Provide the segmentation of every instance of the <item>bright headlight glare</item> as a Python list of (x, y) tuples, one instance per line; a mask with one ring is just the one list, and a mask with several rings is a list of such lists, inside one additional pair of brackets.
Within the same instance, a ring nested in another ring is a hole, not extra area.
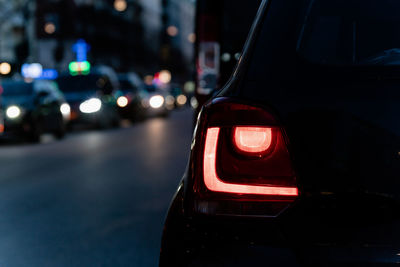
[(11, 119), (13, 119), (18, 118), (21, 114), (21, 109), (17, 106), (11, 106), (7, 108), (6, 112), (6, 116)]
[(129, 102), (127, 97), (123, 96), (120, 96), (117, 100), (117, 105), (122, 108), (126, 107), (127, 106)]
[(152, 96), (150, 99), (149, 103), (151, 107), (157, 109), (155, 108), (160, 108), (164, 103), (164, 97), (160, 95), (155, 95), (157, 96)]
[(93, 113), (97, 112), (101, 109), (102, 105), (102, 103), (100, 99), (96, 98), (92, 98), (88, 100), (87, 100), (80, 104), (79, 108), (82, 113)]
[(70, 105), (66, 103), (64, 103), (60, 106), (60, 110), (63, 116), (70, 116), (71, 110)]

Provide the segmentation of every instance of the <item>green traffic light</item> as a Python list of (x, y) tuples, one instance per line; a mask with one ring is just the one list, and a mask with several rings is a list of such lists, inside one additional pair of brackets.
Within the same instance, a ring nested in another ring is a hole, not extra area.
[(78, 62), (74, 61), (69, 64), (69, 68), (70, 74), (74, 76), (80, 74), (87, 75), (90, 73), (91, 65), (88, 61)]

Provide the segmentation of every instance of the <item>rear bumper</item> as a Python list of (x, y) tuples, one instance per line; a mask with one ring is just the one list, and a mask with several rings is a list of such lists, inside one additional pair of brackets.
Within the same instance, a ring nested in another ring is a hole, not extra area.
[[(182, 192), (178, 192), (171, 206), (165, 223), (160, 258), (160, 266), (332, 266), (398, 266), (400, 248), (399, 244), (400, 236), (399, 226), (400, 221), (396, 214), (390, 210), (389, 214), (395, 214), (391, 219), (381, 213), (373, 219), (370, 214), (374, 209), (373, 205), (367, 205), (371, 207), (366, 218), (358, 210), (349, 215), (342, 209), (338, 211), (326, 206), (326, 202), (319, 200), (301, 200), (296, 206), (275, 218), (246, 218), (224, 217), (186, 216), (183, 211), (183, 201)], [(324, 208), (320, 209), (320, 203)]]

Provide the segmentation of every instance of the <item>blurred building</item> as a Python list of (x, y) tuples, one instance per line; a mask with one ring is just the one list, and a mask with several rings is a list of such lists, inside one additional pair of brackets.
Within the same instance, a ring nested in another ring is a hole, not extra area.
[[(84, 39), (88, 45), (87, 53), (88, 59), (93, 65), (100, 64), (109, 65), (120, 71), (126, 71), (135, 70), (143, 74), (148, 74), (168, 67), (174, 72), (182, 72), (191, 61), (193, 53), (193, 42), (187, 38), (193, 31), (194, 4), (192, 0), (43, 0), (15, 0), (11, 1), (0, 1), (0, 61), (11, 62), (15, 69), (19, 69), (22, 64), (28, 62), (39, 62), (46, 68), (54, 68), (61, 71), (66, 70), (70, 62), (76, 60), (76, 54), (73, 48), (78, 39)], [(168, 34), (167, 29), (171, 26), (176, 27), (176, 34)]]
[(28, 57), (29, 53), (28, 38), (29, 27), (30, 17), (29, 18), (31, 3), (29, 0), (15, 0), (13, 1), (0, 1), (0, 61), (12, 63), (14, 69), (16, 69), (15, 63)]
[(195, 36), (194, 34), (195, 0), (162, 0), (163, 10), (162, 18), (163, 28), (161, 32), (161, 64), (166, 68), (176, 69), (176, 71), (182, 75), (187, 76), (193, 71), (193, 60)]

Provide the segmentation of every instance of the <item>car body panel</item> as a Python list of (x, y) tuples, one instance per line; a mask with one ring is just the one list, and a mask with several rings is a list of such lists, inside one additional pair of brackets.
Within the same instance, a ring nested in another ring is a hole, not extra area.
[[(276, 216), (259, 217), (239, 216), (208, 216), (193, 212), (193, 179), (199, 179), (190, 170), (199, 162), (193, 162), (193, 150), (190, 158), (189, 165), (171, 205), (165, 225), (159, 266), (236, 266), (324, 266), (390, 266), (398, 264), (400, 252), (400, 208), (399, 201), (400, 153), (400, 133), (397, 117), (400, 112), (395, 87), (398, 83), (390, 68), (343, 68), (338, 71), (337, 67), (304, 65), (296, 74), (298, 83), (277, 83), (273, 84), (254, 82), (246, 76), (255, 71), (252, 59), (262, 47), (257, 47), (258, 36), (262, 30), (264, 17), (273, 3), (287, 9), (284, 3), (272, 0), (262, 2), (260, 11), (252, 28), (251, 37), (246, 43), (243, 55), (231, 79), (217, 96), (244, 101), (271, 111), (284, 128), (289, 140), (288, 146), (298, 178), (300, 196), (282, 212)], [(196, 146), (197, 135), (201, 136), (205, 133), (195, 133), (192, 149)], [(299, 90), (286, 89), (288, 85), (297, 86)], [(285, 68), (289, 72), (295, 64)], [(295, 6), (290, 10), (297, 12)], [(282, 35), (277, 29), (275, 34)]]

